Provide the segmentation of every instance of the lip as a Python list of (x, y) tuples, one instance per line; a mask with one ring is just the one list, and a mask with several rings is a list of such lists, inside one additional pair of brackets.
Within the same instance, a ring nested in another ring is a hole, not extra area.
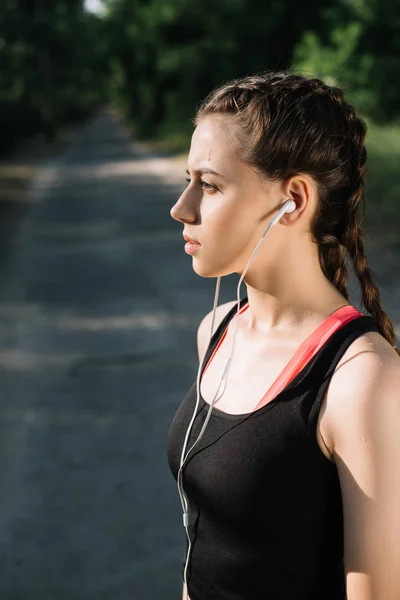
[(184, 249), (187, 254), (193, 254), (197, 252), (201, 246), (199, 243), (193, 243), (189, 241), (189, 242), (186, 243)]
[(190, 237), (185, 233), (183, 235), (184, 240), (192, 244), (195, 244), (200, 245), (200, 243), (196, 240)]

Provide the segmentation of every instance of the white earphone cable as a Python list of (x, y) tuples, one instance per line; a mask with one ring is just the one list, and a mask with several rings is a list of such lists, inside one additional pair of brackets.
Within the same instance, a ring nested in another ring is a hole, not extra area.
[[(222, 371), (221, 378), (217, 391), (209, 407), (207, 415), (200, 432), (197, 438), (185, 456), (185, 452), (193, 423), (196, 417), (200, 398), (200, 377), (207, 352), (212, 337), (215, 318), (215, 314), (218, 303), (221, 277), (217, 278), (216, 289), (214, 299), (213, 314), (209, 341), (207, 345), (198, 369), (196, 384), (197, 396), (195, 408), (189, 425), (186, 433), (181, 455), (180, 467), (177, 476), (178, 491), (183, 509), (183, 522), (189, 543), (184, 572), (185, 596), (185, 600), (188, 600), (187, 583), (187, 570), (189, 561), (191, 546), (190, 536), (188, 530), (189, 523), (188, 508), (188, 500), (184, 492), (182, 482), (183, 472), (183, 468), (188, 458), (189, 454), (202, 437), (210, 417), (212, 409), (215, 403), (224, 393), (227, 379), (232, 361), (234, 352), (234, 344), (238, 327), (240, 312), (240, 287), (247, 271), (252, 261), (269, 230), (276, 224), (285, 213), (292, 213), (296, 207), (294, 200), (287, 200), (275, 216), (271, 221), (252, 254), (239, 280), (237, 290), (237, 302), (236, 325), (232, 341), (230, 354)], [(217, 398), (218, 393), (223, 382), (224, 387), (220, 396)]]

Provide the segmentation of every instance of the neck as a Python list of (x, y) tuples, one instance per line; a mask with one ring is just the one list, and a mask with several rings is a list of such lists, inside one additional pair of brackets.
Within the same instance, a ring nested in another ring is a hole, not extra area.
[(315, 327), (335, 310), (349, 303), (346, 299), (326, 277), (322, 271), (319, 261), (317, 248), (314, 244), (311, 252), (300, 253), (301, 261), (297, 251), (287, 252), (283, 260), (275, 261), (264, 270), (259, 267), (257, 271), (249, 269), (244, 279), (249, 303), (249, 307), (246, 311), (245, 328), (249, 335), (272, 333), (290, 334), (295, 328), (298, 333), (302, 328)]

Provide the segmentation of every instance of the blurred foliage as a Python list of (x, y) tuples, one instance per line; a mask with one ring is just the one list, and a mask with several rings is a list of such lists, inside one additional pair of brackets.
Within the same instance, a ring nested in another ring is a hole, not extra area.
[(191, 130), (190, 120), (198, 103), (215, 86), (231, 78), (265, 70), (291, 69), (320, 76), (329, 82), (344, 87), (348, 96), (362, 113), (382, 122), (399, 118), (400, 109), (400, 0), (303, 0), (300, 10), (297, 0), (221, 0), (217, 3), (213, 0), (106, 0), (106, 21), (112, 59), (112, 95), (135, 125), (136, 134), (146, 136), (163, 136), (178, 131), (183, 134)]
[(400, 0), (366, 0), (341, 0), (334, 3), (323, 12), (324, 27), (319, 32), (310, 28), (303, 32), (302, 41), (294, 48), (292, 63), (296, 69), (317, 74), (332, 84), (341, 86), (347, 91), (347, 95), (364, 115), (372, 117), (377, 122), (386, 122), (398, 119), (400, 112), (399, 100), (400, 96)]
[(348, 96), (364, 114), (376, 113), (376, 109), (379, 104), (379, 98), (376, 89), (370, 87), (370, 79), (374, 61), (372, 54), (368, 53), (363, 54), (355, 61), (354, 56), (363, 32), (363, 23), (359, 21), (350, 21), (345, 24), (338, 25), (329, 32), (329, 42), (324, 45), (318, 35), (311, 30), (304, 33), (301, 43), (297, 45), (294, 51), (293, 62), (296, 71), (313, 74), (321, 78), (330, 85), (341, 86), (345, 88)]
[[(225, 80), (251, 72), (289, 67), (294, 44), (299, 41), (306, 26), (318, 29), (322, 23), (321, 10), (315, 10), (315, 0), (303, 0), (301, 11), (296, 0), (273, 0), (267, 3), (263, 0), (208, 0), (173, 0), (107, 0), (108, 10), (106, 18), (111, 38), (111, 54), (121, 70), (116, 70), (120, 102), (125, 95), (124, 106), (135, 123), (138, 134), (149, 135), (157, 131), (164, 133), (178, 128), (189, 131), (196, 104), (215, 86)], [(320, 9), (329, 4), (328, 0), (319, 0)]]
[(83, 10), (82, 0), (2, 0), (0, 12), (0, 123), (1, 127), (0, 152), (8, 151), (21, 139), (41, 132), (50, 142), (54, 139), (60, 126), (80, 119), (91, 113), (106, 94), (108, 59), (108, 47), (104, 33), (104, 23), (100, 18)]
[(100, 16), (84, 11), (83, 0), (2, 0), (0, 11), (0, 116), (1, 124), (0, 151), (6, 150), (17, 141), (40, 131), (51, 141), (61, 125), (83, 118), (104, 102), (116, 104), (131, 123), (136, 136), (156, 139), (171, 136), (177, 147), (187, 139), (192, 129), (191, 120), (198, 104), (212, 88), (228, 79), (266, 70), (291, 69), (321, 76), (328, 82), (343, 86), (362, 114), (379, 123), (398, 120), (400, 112), (400, 0), (303, 0), (300, 7), (297, 0), (172, 0), (104, 0), (105, 10)]

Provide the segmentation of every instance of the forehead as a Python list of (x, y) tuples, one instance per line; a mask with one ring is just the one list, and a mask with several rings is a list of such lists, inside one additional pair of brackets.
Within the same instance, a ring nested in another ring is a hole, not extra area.
[(206, 167), (222, 173), (231, 165), (230, 171), (233, 165), (235, 169), (241, 164), (244, 168), (245, 164), (240, 158), (234, 148), (228, 130), (229, 125), (225, 117), (218, 117), (210, 115), (201, 119), (192, 136), (191, 145), (188, 160), (188, 167), (194, 170)]

